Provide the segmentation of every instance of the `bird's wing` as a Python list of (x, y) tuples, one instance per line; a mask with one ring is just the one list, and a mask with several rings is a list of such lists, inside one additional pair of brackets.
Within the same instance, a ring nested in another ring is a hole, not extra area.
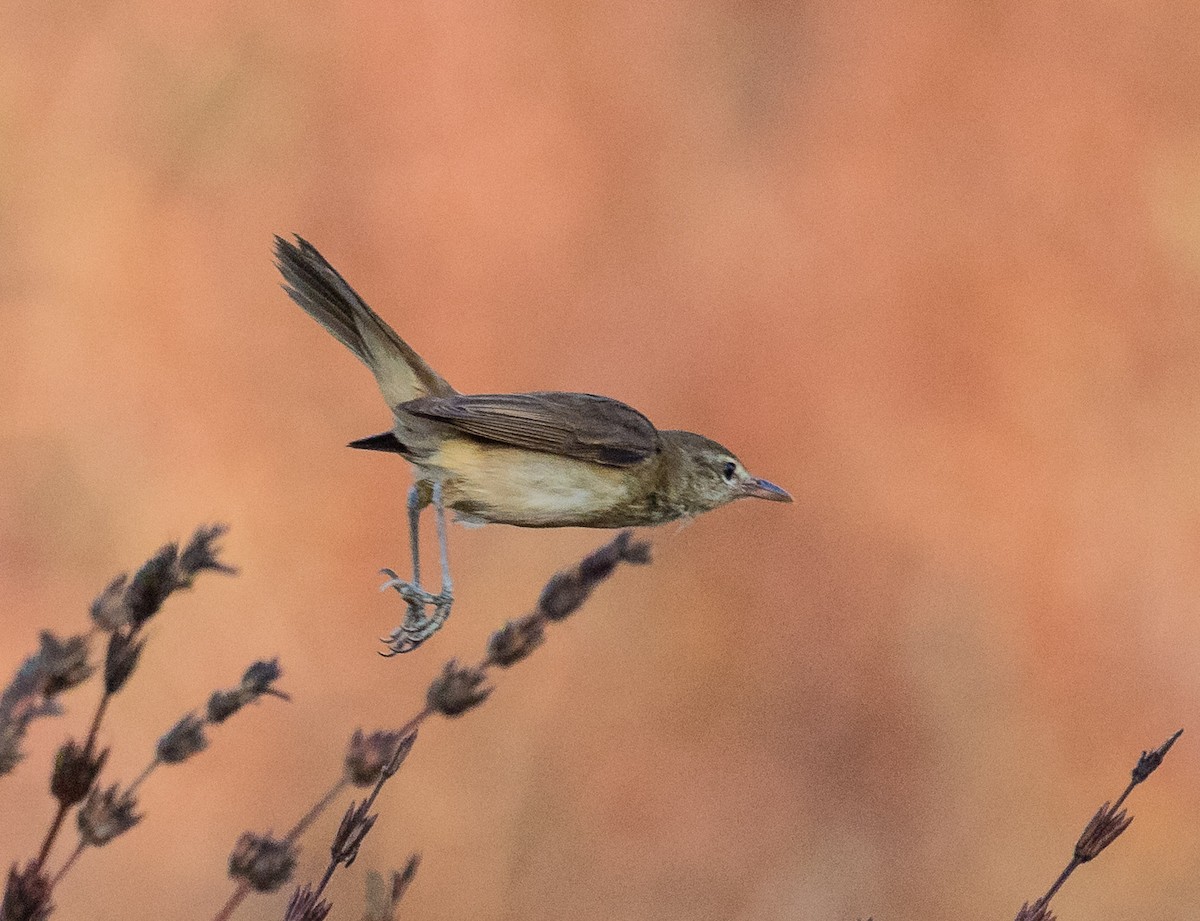
[(614, 467), (632, 466), (653, 455), (659, 448), (659, 432), (644, 415), (626, 404), (598, 395), (557, 392), (537, 392), (524, 394), (466, 395), (421, 398), (401, 404), (398, 408), (419, 416), (439, 421), (474, 437), (526, 449), (575, 458)]

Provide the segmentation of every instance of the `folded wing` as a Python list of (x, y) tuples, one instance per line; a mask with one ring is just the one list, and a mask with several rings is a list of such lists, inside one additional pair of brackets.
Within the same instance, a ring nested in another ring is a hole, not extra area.
[(512, 446), (618, 467), (633, 466), (652, 456), (659, 448), (659, 432), (644, 415), (626, 404), (598, 395), (558, 392), (536, 392), (520, 394), (431, 396), (402, 403), (398, 408), (418, 416), (439, 421), (473, 437)]

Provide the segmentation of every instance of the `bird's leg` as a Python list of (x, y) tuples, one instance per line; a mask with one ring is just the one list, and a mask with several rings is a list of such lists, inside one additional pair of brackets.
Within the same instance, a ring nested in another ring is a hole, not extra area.
[(412, 581), (415, 586), (420, 587), (420, 557), (419, 526), (420, 516), (424, 506), (419, 486), (415, 483), (409, 490), (407, 500), (412, 560)]
[(447, 529), (442, 487), (441, 481), (437, 481), (433, 486), (432, 499), (436, 514), (436, 522), (439, 545), (441, 572), (441, 591), (439, 595), (439, 606), (444, 605), (447, 609), (447, 614), (453, 599), (452, 584), (449, 567)]
[(407, 499), (407, 503), (412, 561), (412, 582), (402, 580), (392, 569), (384, 569), (380, 572), (389, 576), (389, 580), (382, 585), (380, 589), (394, 588), (409, 603), (410, 607), (417, 606), (418, 612), (421, 605), (435, 603), (435, 597), (421, 588), (420, 565), (419, 525), (421, 512), (430, 502), (430, 494), (427, 484), (417, 483), (410, 488)]
[[(391, 578), (380, 588), (394, 588), (404, 599), (408, 608), (404, 621), (385, 641), (391, 651), (385, 655), (411, 651), (435, 633), (449, 616), (453, 598), (449, 571), (444, 503), (441, 482), (435, 482), (430, 489), (421, 489), (428, 484), (416, 484), (409, 492), (408, 505), (413, 563), (413, 582), (402, 581), (391, 569), (382, 571)], [(442, 589), (436, 596), (420, 586), (419, 550), (419, 517), (423, 508), (432, 502), (435, 506), (442, 576)], [(434, 605), (434, 613), (426, 616), (425, 605)]]

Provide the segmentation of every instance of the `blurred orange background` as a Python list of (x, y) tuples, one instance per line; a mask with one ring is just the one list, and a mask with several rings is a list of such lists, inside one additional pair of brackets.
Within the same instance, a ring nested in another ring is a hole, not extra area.
[[(283, 831), (335, 776), (349, 732), (402, 723), (446, 658), (476, 659), (491, 629), (530, 606), (545, 578), (604, 539), (589, 531), (453, 530), (457, 604), (447, 629), (416, 654), (384, 661), (375, 642), (400, 618), (398, 599), (376, 593), (380, 566), (404, 567), (406, 466), (396, 458), (344, 450), (346, 441), (387, 428), (389, 416), (365, 369), (281, 293), (270, 253), (272, 233), (303, 233), (447, 379), (464, 391), (568, 389), (605, 393), (636, 405), (660, 425), (708, 433), (797, 497), (793, 507), (745, 503), (655, 534), (655, 566), (623, 571), (472, 714), (425, 728), (355, 866), (333, 880), (334, 918), (359, 917), (363, 872), (425, 854), (404, 918), (665, 919), (1009, 918), (1055, 878), (1088, 816), (1121, 789), (1138, 754), (1182, 726), (1200, 735), (1200, 48), (1200, 10), (1194, 3), (756, 2), (495, 3), (137, 2), (116, 5), (8, 4), (0, 9), (0, 388), (0, 676), (7, 680), (43, 629), (83, 630), (91, 597), (113, 576), (204, 521), (225, 520), (236, 578), (207, 577), (155, 619), (143, 665), (108, 714), (109, 778), (130, 780), (165, 729), (258, 657), (280, 656), (293, 704), (268, 700), (214, 731), (209, 751), (147, 783), (142, 825), (107, 849), (87, 854), (56, 895), (59, 918), (209, 918), (227, 895), (226, 855), (242, 829)], [(1055, 898), (1060, 918), (1194, 918), (1200, 898), (1200, 755), (1189, 733), (1133, 799), (1133, 828)], [(30, 857), (53, 810), (45, 785), (55, 745), (85, 728), (97, 688), (69, 693), (67, 717), (33, 724), (26, 763), (0, 782), (0, 859)], [(297, 880), (320, 875), (338, 807), (306, 838)], [(289, 890), (247, 902), (238, 917), (279, 919)]]

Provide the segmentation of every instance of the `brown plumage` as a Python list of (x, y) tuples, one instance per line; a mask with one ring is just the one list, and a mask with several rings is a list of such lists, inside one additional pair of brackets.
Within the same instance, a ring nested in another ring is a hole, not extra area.
[(414, 583), (392, 582), (410, 603), (411, 636), (428, 629), (428, 619), (417, 618), (416, 605), (433, 604), (449, 609), (449, 577), (442, 537), (443, 593), (431, 595), (420, 588), (415, 526), (420, 509), (430, 503), (454, 510), (466, 523), (501, 523), (527, 527), (576, 526), (610, 528), (657, 524), (696, 515), (745, 496), (791, 502), (785, 490), (750, 475), (728, 448), (695, 433), (658, 430), (642, 413), (619, 401), (591, 394), (556, 392), (462, 395), (435, 371), (368, 306), (314, 247), (297, 237), (295, 245), (276, 236), (276, 254), (289, 296), (349, 349), (372, 371), (394, 418), (392, 431), (353, 442), (351, 446), (399, 453), (417, 468), (417, 482), (409, 498), (414, 562)]

